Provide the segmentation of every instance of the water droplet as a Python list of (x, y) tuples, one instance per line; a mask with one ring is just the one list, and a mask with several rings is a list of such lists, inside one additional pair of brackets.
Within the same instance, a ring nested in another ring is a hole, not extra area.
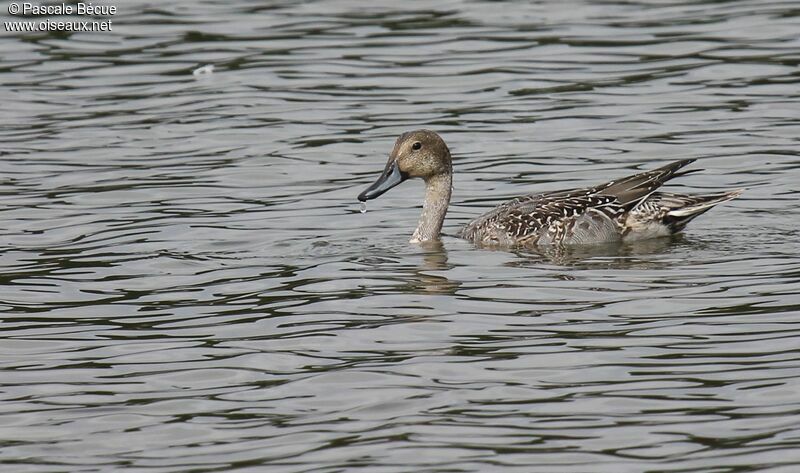
[(366, 202), (361, 202), (360, 205), (360, 211), (363, 215), (364, 212), (365, 214), (367, 210), (367, 206)]

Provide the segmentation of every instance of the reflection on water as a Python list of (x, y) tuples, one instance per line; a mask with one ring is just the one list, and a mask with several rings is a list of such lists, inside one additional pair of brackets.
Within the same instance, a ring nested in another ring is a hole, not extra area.
[(414, 277), (412, 281), (409, 281), (408, 292), (413, 293), (425, 292), (426, 293), (455, 296), (459, 287), (459, 283), (439, 274), (446, 273), (454, 267), (448, 264), (448, 257), (446, 246), (440, 241), (428, 241), (420, 245), (424, 252), (422, 255), (423, 259), (422, 263), (413, 271)]
[[(509, 266), (520, 267), (533, 267), (544, 262), (559, 265), (585, 268), (603, 265), (610, 269), (628, 269), (653, 267), (659, 264), (658, 260), (651, 257), (677, 250), (684, 241), (683, 233), (667, 237), (618, 243), (599, 244), (595, 245), (545, 246), (534, 248), (520, 248), (513, 251), (520, 259), (510, 262)], [(481, 248), (486, 250), (505, 251), (501, 248)]]
[[(402, 7), (336, 0), (325, 2), (187, 2), (119, 4), (113, 32), (3, 35), (0, 194), (2, 284), (0, 288), (0, 434), (3, 462), (18, 471), (425, 471), (615, 472), (624, 471), (793, 471), (800, 467), (800, 410), (798, 198), (800, 115), (797, 81), (800, 16), (792, 2), (492, 2), (404, 3)], [(422, 126), (441, 132), (455, 155), (454, 201), (444, 227), (448, 236), (484, 210), (514, 195), (594, 184), (683, 158), (698, 158), (698, 172), (669, 185), (678, 193), (748, 187), (744, 196), (695, 220), (683, 236), (611, 247), (497, 251), (449, 237), (433, 245), (408, 245), (423, 195), (420, 182), (388, 193), (362, 214), (353, 197), (373, 179), (398, 133)], [(208, 64), (214, 73), (192, 74)]]

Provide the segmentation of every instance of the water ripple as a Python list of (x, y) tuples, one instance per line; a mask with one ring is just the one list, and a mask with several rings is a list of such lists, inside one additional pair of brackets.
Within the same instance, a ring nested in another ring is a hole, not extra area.
[[(800, 463), (798, 435), (800, 359), (797, 355), (800, 261), (797, 255), (799, 99), (796, 92), (800, 14), (794, 2), (595, 2), (591, 3), (409, 2), (401, 8), (348, 1), (262, 3), (246, 1), (119, 5), (113, 32), (6, 35), (0, 42), (5, 113), (0, 114), (1, 321), (0, 354), (0, 438), (3, 461), (21, 471), (387, 471), (617, 472), (622, 471), (794, 471)], [(448, 235), (439, 246), (417, 247), (405, 243), (418, 217), (422, 185), (411, 182), (359, 212), (354, 196), (378, 173), (397, 134), (421, 126), (442, 132), (454, 153), (456, 178), (446, 235), (497, 201), (523, 193), (589, 185), (679, 158), (699, 158), (704, 172), (684, 177), (672, 187), (680, 192), (747, 187), (745, 195), (697, 220), (682, 237), (618, 247), (532, 253), (481, 249)], [(195, 77), (193, 69), (213, 64), (215, 73)]]

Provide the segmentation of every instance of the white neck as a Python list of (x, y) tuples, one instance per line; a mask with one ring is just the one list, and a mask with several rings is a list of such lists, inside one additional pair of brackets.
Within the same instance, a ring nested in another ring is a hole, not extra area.
[(418, 225), (410, 241), (416, 243), (435, 240), (439, 240), (439, 236), (451, 197), (452, 187), (452, 173), (447, 173), (434, 176), (426, 180), (426, 190), (422, 213), (420, 217)]

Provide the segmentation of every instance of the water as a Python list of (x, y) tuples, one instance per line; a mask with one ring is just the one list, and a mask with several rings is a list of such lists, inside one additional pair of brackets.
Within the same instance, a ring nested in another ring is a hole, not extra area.
[[(4, 33), (0, 43), (1, 234), (0, 469), (18, 472), (219, 471), (368, 472), (795, 472), (800, 468), (800, 271), (798, 213), (800, 165), (800, 10), (795, 2), (448, 2), (374, 6), (360, 2), (125, 2), (119, 3), (112, 33)], [(700, 158), (694, 166), (707, 169), (670, 186), (676, 192), (748, 188), (743, 196), (704, 215), (681, 237), (629, 246), (544, 253), (482, 250), (451, 236), (426, 247), (407, 244), (422, 203), (422, 183), (409, 182), (379, 198), (363, 216), (354, 197), (377, 177), (398, 133), (422, 126), (443, 134), (455, 155), (454, 201), (443, 231), (450, 236), (469, 219), (505, 198), (528, 192), (588, 185), (683, 158)], [(192, 74), (203, 65), (214, 65), (213, 74)]]

